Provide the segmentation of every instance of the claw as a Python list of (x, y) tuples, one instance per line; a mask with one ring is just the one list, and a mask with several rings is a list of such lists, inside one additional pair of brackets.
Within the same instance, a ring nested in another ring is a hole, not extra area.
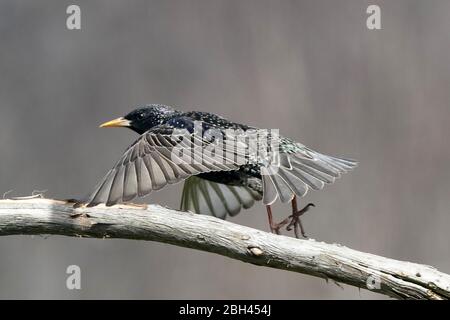
[(305, 231), (300, 218), (304, 213), (308, 211), (310, 207), (315, 207), (314, 203), (309, 203), (303, 208), (300, 210), (297, 209), (296, 197), (292, 201), (292, 214), (285, 219), (278, 223), (275, 223), (273, 220), (271, 206), (266, 206), (267, 210), (269, 222), (269, 225), (271, 232), (280, 235), (280, 229), (285, 226), (287, 231), (291, 231), (293, 227), (296, 238), (300, 238), (300, 234), (304, 238), (308, 238), (305, 233)]
[[(293, 214), (287, 217), (291, 219), (289, 223), (286, 227), (286, 231), (291, 231), (293, 226), (296, 238), (300, 238), (299, 231), (300, 228), (301, 237), (308, 238), (305, 233), (300, 217), (306, 212), (308, 211), (310, 207), (315, 207), (314, 203), (310, 203), (300, 210), (294, 211)], [(293, 209), (296, 209), (296, 204), (293, 203)]]

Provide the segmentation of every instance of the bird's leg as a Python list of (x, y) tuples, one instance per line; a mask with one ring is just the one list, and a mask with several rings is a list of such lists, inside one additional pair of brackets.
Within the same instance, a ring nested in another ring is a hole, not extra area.
[(300, 217), (307, 211), (308, 211), (310, 206), (314, 207), (316, 206), (312, 203), (307, 204), (305, 207), (300, 210), (298, 210), (296, 196), (295, 195), (291, 202), (292, 204), (292, 213), (289, 217), (287, 217), (291, 219), (289, 223), (286, 228), (286, 230), (291, 231), (293, 226), (294, 227), (294, 231), (296, 238), (300, 238), (299, 232), (299, 228), (300, 230), (301, 235), (305, 238), (307, 238)]
[(281, 228), (289, 222), (289, 218), (287, 218), (279, 223), (275, 223), (273, 220), (273, 217), (271, 207), (272, 206), (268, 205), (266, 207), (268, 216), (269, 224), (269, 225), (271, 232), (279, 235), (280, 233), (280, 228)]
[(275, 224), (274, 226), (272, 211), (270, 205), (267, 205), (266, 207), (268, 216), (270, 231), (273, 233), (280, 234), (279, 229), (280, 228), (276, 228)]

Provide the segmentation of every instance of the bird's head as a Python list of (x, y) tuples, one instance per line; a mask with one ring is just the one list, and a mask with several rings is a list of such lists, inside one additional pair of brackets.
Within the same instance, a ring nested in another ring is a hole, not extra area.
[(156, 104), (152, 104), (144, 107), (140, 107), (132, 111), (126, 115), (110, 121), (104, 123), (99, 126), (103, 128), (106, 127), (125, 127), (130, 129), (138, 133), (138, 134), (142, 134), (152, 128), (159, 125), (163, 124), (169, 116), (170, 116), (179, 112), (171, 107), (164, 105)]

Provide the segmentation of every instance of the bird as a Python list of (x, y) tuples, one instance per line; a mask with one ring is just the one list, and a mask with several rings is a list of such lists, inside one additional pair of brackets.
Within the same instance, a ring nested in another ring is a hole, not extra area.
[[(282, 136), (278, 133), (231, 121), (221, 116), (211, 113), (199, 111), (181, 111), (176, 108), (161, 104), (148, 104), (136, 108), (124, 116), (101, 124), (100, 128), (122, 127), (130, 129), (140, 136), (130, 145), (112, 168), (83, 202), (88, 207), (104, 204), (109, 206), (130, 201), (137, 197), (145, 196), (168, 185), (184, 181), (180, 210), (212, 215), (222, 219), (238, 214), (242, 208), (247, 209), (251, 207), (258, 201), (262, 201), (266, 208), (270, 231), (278, 235), (284, 226), (289, 231), (294, 230), (295, 236), (307, 238), (300, 217), (315, 204), (309, 203), (299, 211), (296, 198), (304, 197), (309, 190), (319, 190), (357, 166), (357, 160), (331, 156), (320, 153), (292, 139)], [(272, 206), (278, 199), (283, 203), (291, 203), (292, 213), (279, 223), (274, 222)], [(261, 134), (270, 143), (253, 142)]]

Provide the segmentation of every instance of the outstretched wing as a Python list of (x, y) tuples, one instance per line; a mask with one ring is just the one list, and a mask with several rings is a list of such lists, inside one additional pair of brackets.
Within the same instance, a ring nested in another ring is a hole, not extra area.
[(144, 196), (154, 190), (158, 190), (169, 184), (173, 184), (200, 173), (215, 171), (228, 171), (238, 169), (240, 164), (236, 161), (239, 151), (218, 153), (211, 156), (204, 152), (208, 147), (217, 150), (225, 150), (225, 144), (224, 139), (207, 138), (186, 130), (182, 133), (175, 133), (173, 127), (162, 125), (143, 134), (127, 149), (120, 159), (97, 186), (87, 202), (87, 206), (94, 206), (103, 202), (108, 206), (131, 200), (138, 196)]
[[(230, 171), (239, 169), (244, 164), (250, 163), (260, 165), (263, 188), (263, 202), (267, 205), (272, 204), (278, 197), (284, 203), (296, 196), (303, 197), (309, 189), (322, 189), (325, 184), (333, 183), (335, 179), (357, 166), (357, 161), (327, 156), (310, 149), (303, 145), (283, 137), (274, 137), (275, 144), (254, 144), (256, 132), (249, 130), (239, 135), (241, 139), (234, 140), (234, 148), (229, 148), (227, 141), (238, 136), (229, 136), (223, 132), (219, 140), (217, 136), (199, 135), (193, 128), (193, 120), (178, 118), (174, 122), (156, 127), (140, 136), (125, 152), (121, 158), (98, 185), (87, 201), (88, 207), (103, 203), (108, 206), (131, 200), (138, 196), (144, 196), (169, 184), (173, 184), (198, 174), (215, 171)], [(272, 164), (274, 150), (278, 150), (279, 161), (276, 165)], [(174, 125), (178, 128), (188, 128), (182, 133), (175, 133)], [(225, 211), (218, 213), (211, 209), (212, 214), (223, 215)], [(230, 209), (228, 213), (233, 214), (236, 210)], [(204, 124), (204, 129), (210, 129)], [(214, 149), (223, 152), (213, 152)]]
[(261, 168), (264, 195), (263, 200), (264, 204), (269, 205), (275, 202), (278, 198), (283, 202), (287, 202), (293, 199), (294, 196), (303, 197), (310, 190), (320, 190), (327, 184), (334, 183), (337, 178), (355, 168), (358, 163), (354, 160), (334, 157), (322, 154), (287, 138), (281, 138), (280, 142), (279, 155), (280, 160), (277, 166), (265, 166)]
[(247, 209), (253, 206), (255, 202), (262, 199), (262, 194), (246, 186), (236, 186), (219, 183), (193, 176), (185, 181), (182, 195), (181, 206), (181, 211), (192, 211), (200, 214), (211, 215), (223, 219), (228, 216), (234, 216), (238, 214), (242, 208)]

